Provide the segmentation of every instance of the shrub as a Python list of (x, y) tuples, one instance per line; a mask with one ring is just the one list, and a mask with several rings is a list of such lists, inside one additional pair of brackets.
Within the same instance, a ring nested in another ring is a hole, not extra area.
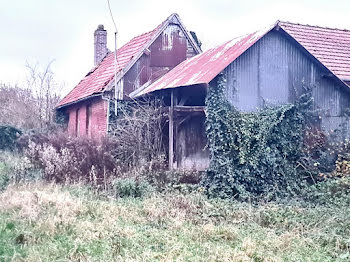
[(102, 184), (106, 189), (109, 183), (117, 177), (127, 177), (140, 178), (158, 170), (163, 170), (166, 168), (164, 155), (154, 156), (148, 160), (142, 158), (135, 162), (129, 162), (129, 157), (126, 153), (125, 144), (120, 142), (120, 139), (114, 136), (109, 136), (99, 140), (75, 137), (69, 137), (64, 133), (57, 133), (49, 135), (43, 134), (41, 135), (35, 134), (33, 141), (28, 137), (22, 139), (21, 143), (28, 146), (23, 150), (24, 154), (37, 169), (42, 169), (46, 180), (58, 182), (77, 181), (88, 182), (100, 187)]
[(305, 200), (315, 205), (329, 205), (333, 206), (335, 205), (340, 207), (349, 206), (350, 204), (350, 177), (348, 176), (346, 177), (328, 178), (323, 181), (317, 183), (308, 187), (305, 187), (301, 192), (300, 196)]
[[(28, 146), (24, 151), (25, 156), (29, 158), (31, 162), (35, 167), (43, 170), (45, 179), (58, 182), (73, 181), (80, 181), (93, 182), (96, 184), (106, 183), (110, 176), (116, 176), (122, 169), (121, 161), (118, 157), (118, 142), (108, 137), (100, 141), (83, 138), (74, 138), (68, 137), (63, 133), (56, 133), (43, 138), (43, 143), (28, 142)], [(36, 140), (41, 142), (41, 139)]]
[(16, 153), (10, 152), (0, 152), (0, 189), (5, 189), (10, 183), (14, 183), (31, 181), (39, 179), (41, 176), (40, 171), (35, 169), (28, 158)]
[(141, 180), (137, 180), (130, 178), (119, 178), (113, 181), (113, 188), (117, 197), (143, 197), (148, 195), (154, 191), (154, 190), (153, 186), (148, 183), (147, 181)]
[(0, 126), (0, 150), (11, 150), (15, 149), (17, 142), (18, 137), (22, 134), (22, 131), (14, 127), (10, 126)]
[(123, 175), (123, 177), (130, 177), (135, 179), (144, 180), (151, 184), (159, 191), (171, 191), (175, 189), (178, 190), (186, 189), (190, 190), (196, 188), (200, 182), (202, 177), (203, 172), (192, 170), (168, 170), (168, 168), (165, 156), (159, 156), (150, 162), (144, 162), (138, 166), (132, 169)]
[(209, 93), (206, 100), (207, 110), (206, 129), (210, 154), (210, 166), (203, 180), (203, 184), (208, 195), (216, 197), (245, 199), (250, 198), (256, 198), (262, 195), (274, 197), (287, 195), (297, 192), (304, 178), (299, 176), (296, 167), (302, 155), (306, 117), (312, 101), (308, 94), (302, 96), (296, 104), (290, 104), (274, 107), (268, 107), (255, 113), (243, 113), (234, 108), (226, 99), (224, 94), (225, 78), (221, 75), (217, 80), (217, 86), (209, 88)]

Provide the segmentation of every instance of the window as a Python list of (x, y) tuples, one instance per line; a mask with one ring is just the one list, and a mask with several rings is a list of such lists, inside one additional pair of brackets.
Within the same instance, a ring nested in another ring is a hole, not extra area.
[(91, 116), (92, 110), (91, 105), (87, 105), (86, 110), (86, 135), (89, 137), (91, 137)]

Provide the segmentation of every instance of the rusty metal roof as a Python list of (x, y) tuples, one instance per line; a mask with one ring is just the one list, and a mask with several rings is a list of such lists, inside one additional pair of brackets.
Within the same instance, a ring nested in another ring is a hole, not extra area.
[(134, 95), (136, 97), (158, 90), (183, 86), (188, 86), (198, 84), (207, 84), (219, 74), (223, 70), (257, 41), (274, 27), (274, 25), (257, 32), (236, 38), (221, 45), (206, 51), (192, 58), (188, 59), (181, 63), (165, 75), (149, 86)]
[(138, 97), (157, 90), (200, 84), (207, 84), (236, 59), (261, 38), (271, 30), (277, 26), (279, 26), (299, 43), (312, 55), (340, 79), (345, 80), (346, 78), (350, 79), (350, 31), (344, 30), (315, 27), (313, 26), (295, 24), (277, 21), (274, 25), (251, 34), (236, 38), (217, 47), (210, 49), (205, 52), (185, 61), (181, 63), (168, 73), (144, 89), (134, 93), (134, 97)]

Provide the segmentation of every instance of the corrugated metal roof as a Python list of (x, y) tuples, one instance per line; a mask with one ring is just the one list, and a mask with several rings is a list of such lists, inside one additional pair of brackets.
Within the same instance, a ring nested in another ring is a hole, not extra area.
[(164, 89), (197, 84), (207, 84), (212, 80), (223, 70), (250, 47), (271, 30), (278, 25), (303, 46), (312, 55), (337, 76), (342, 79), (350, 77), (350, 32), (346, 30), (332, 29), (301, 25), (278, 21), (275, 25), (248, 35), (234, 39), (220, 46), (210, 49), (203, 53), (181, 63), (168, 73), (149, 86), (138, 92), (134, 92), (134, 98), (154, 91)]
[(322, 27), (298, 24), (287, 22), (278, 22), (279, 26), (283, 29), (297, 41), (307, 50), (321, 62), (330, 70), (342, 80), (350, 80), (350, 31), (348, 30), (335, 29)]
[(214, 48), (210, 49), (205, 52), (200, 54), (181, 63), (164, 76), (159, 79), (149, 86), (134, 95), (136, 97), (158, 90), (183, 86), (187, 86), (197, 84), (203, 84), (208, 83), (213, 79), (224, 69), (257, 41), (274, 27), (275, 25), (254, 33), (239, 37), (227, 42), (224, 44)]

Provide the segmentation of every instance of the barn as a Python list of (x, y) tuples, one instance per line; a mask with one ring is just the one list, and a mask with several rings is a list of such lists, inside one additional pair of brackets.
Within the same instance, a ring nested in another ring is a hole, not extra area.
[(113, 101), (130, 99), (129, 95), (134, 91), (152, 83), (160, 77), (168, 72), (181, 62), (200, 53), (201, 49), (195, 34), (186, 29), (178, 14), (173, 14), (151, 31), (135, 37), (118, 49), (116, 54), (117, 60), (115, 60), (115, 53), (107, 50), (107, 32), (101, 24), (94, 33), (94, 60), (95, 64), (91, 71), (60, 101), (56, 108), (61, 114), (66, 115), (67, 121), (67, 131), (69, 135), (93, 138), (101, 138), (107, 134), (109, 127), (109, 110)]
[(229, 102), (240, 110), (248, 112), (254, 111), (267, 105), (275, 105), (294, 102), (306, 89), (311, 90), (314, 98), (314, 108), (320, 116), (320, 128), (326, 131), (335, 129), (342, 125), (348, 127), (348, 118), (346, 113), (350, 105), (350, 31), (277, 21), (275, 24), (264, 29), (232, 40), (198, 55), (183, 62), (152, 84), (146, 85), (132, 92), (131, 96), (135, 98), (146, 96), (160, 96), (166, 98), (169, 118), (169, 167), (174, 168), (204, 170), (209, 164), (209, 154), (206, 147), (205, 124), (205, 99), (208, 88), (215, 88), (216, 77), (222, 73), (226, 79), (226, 96)]

